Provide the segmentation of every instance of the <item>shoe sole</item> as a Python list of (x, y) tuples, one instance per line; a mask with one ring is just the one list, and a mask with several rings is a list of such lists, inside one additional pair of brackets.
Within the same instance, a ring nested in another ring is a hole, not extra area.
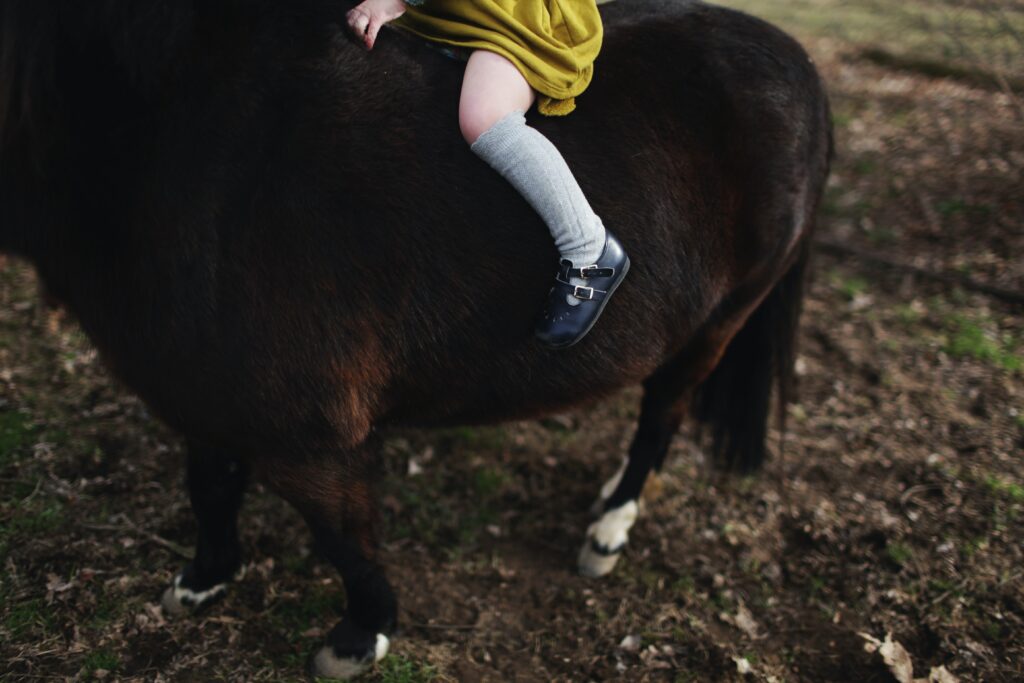
[(585, 338), (600, 318), (605, 308), (613, 295), (625, 279), (631, 264), (629, 257), (626, 257), (621, 276), (613, 286), (607, 293), (600, 303), (597, 313), (591, 322), (577, 338), (568, 344), (557, 346), (548, 346), (548, 348), (555, 350), (563, 350), (573, 347)]

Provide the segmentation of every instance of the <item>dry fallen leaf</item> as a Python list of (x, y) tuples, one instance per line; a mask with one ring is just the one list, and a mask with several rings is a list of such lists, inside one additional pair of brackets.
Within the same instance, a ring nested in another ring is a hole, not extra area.
[(753, 670), (749, 661), (744, 657), (739, 657), (733, 656), (732, 659), (735, 663), (739, 674), (746, 675), (753, 673)]
[(638, 651), (641, 643), (640, 637), (636, 635), (628, 635), (623, 638), (619, 645), (619, 648), (628, 652), (634, 652)]
[(879, 649), (884, 661), (899, 683), (913, 683), (913, 664), (910, 655), (900, 643), (891, 639), (891, 634), (887, 634), (885, 641)]
[(726, 623), (730, 624), (742, 631), (751, 639), (757, 639), (761, 637), (759, 633), (759, 627), (748, 608), (745, 605), (741, 599), (738, 605), (737, 612), (734, 616), (724, 612), (719, 615), (720, 619)]
[(871, 653), (878, 652), (894, 677), (899, 683), (958, 683), (958, 679), (942, 666), (932, 668), (927, 678), (913, 678), (913, 665), (911, 657), (907, 651), (898, 641), (893, 641), (891, 632), (886, 634), (885, 640), (881, 641), (867, 633), (857, 634), (866, 641), (864, 647), (865, 651)]
[(928, 683), (959, 683), (958, 679), (943, 666), (939, 666), (931, 669), (928, 679)]

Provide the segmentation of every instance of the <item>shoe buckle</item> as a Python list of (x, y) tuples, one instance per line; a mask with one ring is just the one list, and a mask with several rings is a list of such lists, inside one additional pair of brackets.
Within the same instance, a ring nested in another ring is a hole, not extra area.
[(595, 291), (593, 287), (575, 286), (572, 294), (575, 298), (588, 301), (593, 300)]
[(607, 267), (601, 267), (597, 264), (592, 264), (592, 265), (584, 267), (580, 269), (580, 276), (585, 279), (593, 277), (613, 277), (616, 269)]

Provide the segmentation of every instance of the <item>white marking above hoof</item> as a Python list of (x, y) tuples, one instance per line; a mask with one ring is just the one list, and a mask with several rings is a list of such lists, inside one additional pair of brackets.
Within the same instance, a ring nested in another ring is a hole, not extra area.
[(629, 502), (604, 514), (588, 528), (586, 539), (578, 557), (579, 572), (584, 576), (593, 578), (603, 576), (612, 571), (628, 541), (628, 533), (637, 518), (638, 508), (636, 501)]
[(339, 679), (350, 679), (363, 673), (387, 654), (389, 646), (389, 639), (384, 634), (377, 634), (373, 656), (358, 660), (354, 658), (335, 656), (332, 646), (328, 645), (321, 648), (313, 658), (311, 663), (312, 675), (316, 677)]
[(609, 499), (616, 489), (621, 481), (629, 461), (629, 457), (624, 457), (620, 466), (610, 479), (604, 483), (600, 491), (598, 498), (591, 507), (590, 511), (594, 516), (602, 514), (605, 502)]
[(228, 584), (220, 583), (204, 591), (197, 592), (181, 585), (182, 575), (178, 574), (175, 578), (173, 584), (164, 592), (161, 602), (163, 609), (168, 615), (177, 617), (193, 612), (199, 607), (226, 592)]

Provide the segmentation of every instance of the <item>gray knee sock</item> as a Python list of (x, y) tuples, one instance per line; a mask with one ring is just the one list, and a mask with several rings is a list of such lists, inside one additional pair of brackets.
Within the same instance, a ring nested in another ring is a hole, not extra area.
[(552, 143), (539, 132), (526, 124), (524, 112), (513, 111), (494, 124), (471, 145), (471, 150), (498, 172), (523, 196), (546, 223), (563, 258), (569, 259), (577, 267), (594, 264), (602, 252), (605, 240), (605, 229), (601, 220), (593, 211), (563, 158)]

